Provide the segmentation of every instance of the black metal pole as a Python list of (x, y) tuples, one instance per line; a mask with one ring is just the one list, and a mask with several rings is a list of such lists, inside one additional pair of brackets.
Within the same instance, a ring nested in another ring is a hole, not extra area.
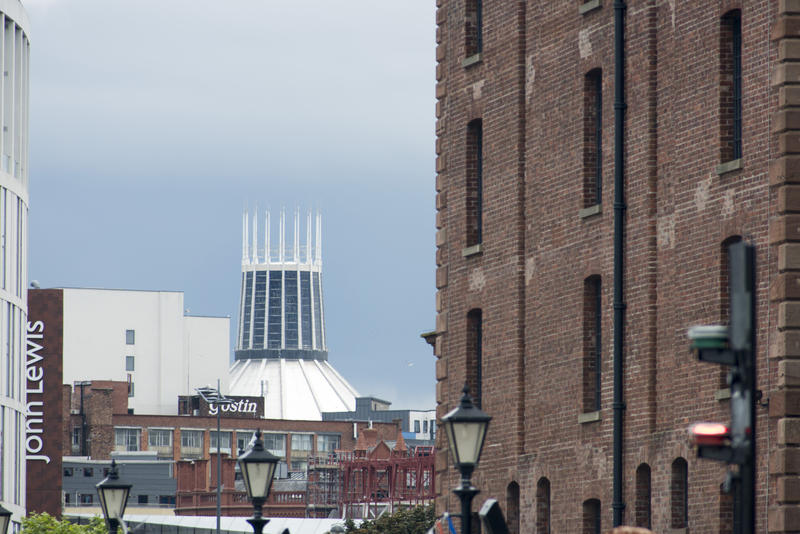
[(462, 468), (462, 477), (460, 486), (452, 490), (459, 498), (461, 502), (461, 512), (462, 534), (471, 534), (471, 504), (473, 499), (480, 491), (471, 484), (470, 478), (472, 470), (471, 468)]
[(614, 311), (613, 340), (614, 344), (613, 381), (613, 527), (622, 525), (625, 505), (622, 494), (622, 467), (623, 413), (625, 408), (623, 393), (623, 326), (625, 306), (623, 296), (623, 230), (625, 206), (624, 191), (624, 153), (625, 79), (624, 20), (626, 5), (623, 0), (614, 0), (615, 52), (615, 97), (614, 101), (615, 123), (615, 155), (614, 200), (614, 268), (613, 280), (614, 286)]
[(107, 520), (107, 522), (109, 534), (116, 534), (118, 529), (118, 520), (113, 518)]
[(254, 530), (254, 534), (262, 534), (263, 528), (269, 521), (269, 519), (264, 519), (262, 515), (262, 508), (264, 500), (262, 499), (257, 499), (253, 499), (254, 512), (253, 517), (247, 519), (247, 522), (250, 523)]
[[(217, 486), (216, 495), (217, 499), (216, 506), (216, 534), (220, 534), (221, 512), (221, 443), (221, 406), (219, 403), (217, 406)], [(220, 384), (219, 378), (217, 381), (217, 398), (221, 397)]]

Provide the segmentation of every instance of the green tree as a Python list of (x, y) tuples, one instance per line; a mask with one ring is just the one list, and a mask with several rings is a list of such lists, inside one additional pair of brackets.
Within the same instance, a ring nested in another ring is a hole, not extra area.
[(397, 511), (391, 515), (385, 514), (377, 519), (364, 521), (357, 528), (352, 520), (345, 521), (345, 528), (347, 533), (356, 534), (424, 534), (433, 526), (435, 519), (435, 513), (433, 505), (426, 505)]
[(22, 519), (22, 534), (106, 534), (107, 530), (104, 520), (98, 516), (93, 517), (90, 521), (88, 525), (80, 525), (74, 524), (66, 520), (59, 520), (47, 513), (33, 514)]

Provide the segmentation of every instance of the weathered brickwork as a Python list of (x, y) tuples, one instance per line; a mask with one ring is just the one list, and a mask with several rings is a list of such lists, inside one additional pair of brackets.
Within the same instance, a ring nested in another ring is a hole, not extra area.
[[(470, 310), (480, 310), (482, 326), (481, 407), (493, 417), (482, 459), (473, 481), (482, 493), (519, 512), (519, 532), (538, 532), (535, 526), (549, 523), (551, 533), (579, 533), (587, 500), (599, 499), (603, 532), (612, 528), (614, 137), (614, 1), (483, 2), (481, 53), (467, 57), (467, 0), (436, 0), (436, 207), (436, 394), (439, 417), (454, 407), (470, 374)], [(730, 532), (731, 500), (719, 490), (726, 469), (718, 463), (698, 459), (688, 443), (686, 429), (692, 421), (729, 419), (729, 407), (718, 367), (694, 361), (688, 350), (687, 327), (726, 320), (724, 243), (740, 238), (756, 244), (758, 272), (758, 380), (763, 396), (758, 413), (757, 531), (800, 532), (800, 70), (800, 0), (722, 0), (714, 2), (628, 0), (625, 13), (624, 248), (624, 318), (623, 513), (625, 525), (646, 521), (644, 473), (650, 478), (650, 529), (668, 533), (674, 523), (673, 464), (680, 457), (688, 463), (688, 533)], [(596, 275), (601, 281), (601, 406), (596, 414), (584, 413), (585, 281)], [(602, 72), (602, 197), (598, 206), (586, 202), (586, 78), (595, 68)], [(722, 18), (732, 10), (741, 10), (742, 158), (729, 161), (730, 57), (722, 45), (731, 29)], [(471, 244), (468, 125), (479, 118), (482, 126), (482, 236), (478, 248)], [(458, 512), (459, 504), (449, 490), (457, 484), (444, 434), (438, 435), (437, 511)], [(543, 520), (541, 498), (548, 487), (549, 517)]]

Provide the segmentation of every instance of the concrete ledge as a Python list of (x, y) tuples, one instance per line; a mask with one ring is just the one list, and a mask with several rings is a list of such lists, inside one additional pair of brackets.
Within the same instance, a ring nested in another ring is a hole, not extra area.
[(716, 169), (716, 173), (719, 175), (738, 170), (742, 169), (742, 162), (741, 158), (733, 160), (717, 165)]
[(602, 204), (596, 204), (579, 210), (579, 217), (583, 219), (597, 215), (602, 213)]
[(478, 53), (470, 56), (466, 58), (462, 61), (462, 67), (466, 68), (472, 65), (480, 63), (482, 60), (482, 54)]
[(720, 389), (715, 392), (714, 395), (715, 400), (720, 401), (729, 400), (731, 397), (731, 392), (730, 388), (723, 388), (725, 389)]
[(578, 10), (579, 14), (583, 15), (590, 12), (602, 7), (601, 0), (589, 0), (579, 6)]
[(581, 413), (578, 417), (578, 423), (581, 424), (596, 422), (600, 421), (601, 419), (600, 411), (592, 411), (594, 412)]
[(477, 244), (469, 247), (464, 248), (462, 251), (462, 257), (465, 258), (477, 255), (482, 253), (482, 243)]

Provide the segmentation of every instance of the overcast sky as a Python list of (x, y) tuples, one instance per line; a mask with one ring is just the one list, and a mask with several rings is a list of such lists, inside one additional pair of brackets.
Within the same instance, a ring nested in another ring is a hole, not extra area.
[(435, 1), (424, 0), (22, 0), (31, 18), (30, 278), (45, 287), (57, 286), (182, 290), (192, 315), (230, 315), (232, 332), (236, 328), (241, 266), (241, 218), (244, 205), (273, 211), (315, 208), (323, 213), (324, 283), (329, 360), (361, 393), (390, 400), (395, 408), (434, 408), (434, 358), (419, 334), (434, 328), (434, 91)]

